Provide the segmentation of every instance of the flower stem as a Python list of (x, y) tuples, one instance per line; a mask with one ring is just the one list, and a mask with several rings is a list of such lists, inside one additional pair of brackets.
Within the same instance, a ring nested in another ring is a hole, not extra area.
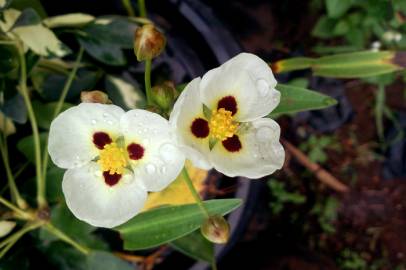
[(81, 245), (67, 235), (66, 234), (55, 227), (50, 223), (48, 223), (43, 227), (46, 229), (51, 233), (57, 237), (61, 240), (71, 245), (79, 251), (86, 255), (87, 255), (90, 253), (90, 249)]
[(145, 0), (138, 0), (138, 5), (140, 16), (141, 17), (147, 17), (146, 7), (145, 4)]
[[(69, 75), (64, 85), (62, 92), (60, 96), (56, 107), (53, 114), (53, 119), (61, 112), (65, 99), (67, 95), (75, 77), (84, 53), (84, 49), (81, 45), (76, 59), (72, 70)], [(40, 190), (38, 188), (38, 196), (44, 197), (45, 199), (46, 193), (46, 180), (47, 168), (49, 159), (48, 150), (47, 152), (48, 138), (45, 143), (45, 145), (43, 154), (43, 158), (42, 171), (44, 185), (43, 183), (42, 188), (44, 189)]]
[(182, 171), (182, 179), (184, 180), (188, 187), (190, 191), (196, 202), (200, 208), (202, 212), (205, 216), (207, 218), (211, 217), (210, 216), (209, 212), (208, 212), (203, 203), (200, 197), (200, 196), (193, 185), (192, 181), (187, 171), (186, 167), (184, 167)]
[(122, 3), (127, 12), (128, 15), (132, 17), (136, 16), (135, 15), (135, 13), (130, 0), (122, 0)]
[(15, 212), (17, 214), (26, 219), (29, 219), (30, 217), (28, 213), (22, 210), (7, 200), (0, 196), (0, 203), (4, 205)]
[(145, 77), (144, 75), (145, 81), (145, 88), (146, 92), (147, 102), (148, 105), (152, 105), (152, 101), (151, 84), (151, 65), (152, 61), (150, 60), (145, 60)]
[(10, 167), (7, 142), (7, 137), (5, 129), (3, 129), (3, 140), (0, 141), (0, 150), (6, 172), (8, 183), (10, 190), (12, 201), (15, 201), (20, 208), (25, 209), (26, 209), (28, 205), (27, 205), (26, 201), (22, 198), (19, 192), (13, 175)]
[[(23, 97), (25, 105), (27, 109), (28, 116), (31, 123), (32, 130), (33, 134), (35, 156), (37, 191), (44, 190), (44, 183), (42, 175), (41, 158), (41, 154), (40, 141), (38, 127), (34, 112), (32, 106), (28, 91), (27, 84), (27, 77), (26, 62), (24, 52), (21, 43), (17, 43), (17, 48), (19, 53), (20, 67), (20, 76), (19, 89)], [(42, 193), (38, 192), (37, 201), (39, 207), (43, 207), (47, 205), (46, 201), (44, 196), (41, 196)]]

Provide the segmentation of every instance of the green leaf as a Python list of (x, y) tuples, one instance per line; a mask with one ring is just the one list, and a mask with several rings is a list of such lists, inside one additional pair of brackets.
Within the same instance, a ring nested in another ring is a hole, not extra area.
[(87, 270), (134, 270), (138, 269), (135, 266), (128, 263), (122, 260), (115, 256), (111, 253), (102, 251), (92, 251), (88, 257), (87, 260)]
[(189, 234), (170, 243), (170, 246), (182, 253), (196, 260), (200, 260), (210, 262), (214, 261), (214, 244), (210, 242), (201, 234), (200, 230), (197, 230)]
[(122, 78), (111, 75), (107, 75), (105, 81), (105, 86), (110, 99), (114, 102), (113, 103), (127, 109), (144, 108), (146, 104), (146, 98), (143, 92), (139, 88), (138, 84), (135, 82), (130, 83)]
[(89, 38), (99, 41), (102, 44), (108, 43), (109, 44), (115, 45), (121, 48), (132, 49), (134, 45), (133, 44), (134, 35), (137, 25), (129, 20), (125, 17), (115, 16), (104, 16), (100, 17), (92, 23), (86, 26), (82, 31), (86, 32)]
[(34, 9), (30, 8), (26, 8), (28, 9), (24, 9), (18, 18), (13, 26), (13, 28), (21, 26), (35, 25), (40, 23), (41, 21), (41, 20), (40, 16), (36, 13)]
[(48, 17), (45, 10), (40, 1), (41, 0), (13, 0), (10, 6), (10, 8), (13, 8), (19, 10), (23, 10), (27, 8), (33, 8), (38, 15), (42, 18)]
[[(58, 100), (60, 96), (68, 76), (57, 72), (52, 72), (48, 70), (40, 69), (35, 68), (32, 73), (31, 77), (34, 87), (40, 94), (44, 99), (49, 100)], [(79, 69), (75, 78), (72, 83), (67, 95), (66, 100), (69, 100), (78, 97), (81, 91), (85, 89), (91, 89), (95, 86), (101, 75), (101, 73), (97, 71), (93, 71), (85, 69)]]
[(122, 66), (126, 64), (126, 60), (123, 53), (121, 49), (118, 45), (106, 43), (98, 40), (86, 37), (79, 37), (78, 39), (80, 44), (83, 46), (87, 53), (97, 60), (108, 65), (117, 66)]
[(291, 86), (283, 84), (277, 84), (276, 89), (280, 91), (281, 95), (280, 103), (276, 109), (268, 116), (274, 116), (282, 114), (293, 113), (297, 112), (310, 110), (321, 109), (329, 107), (338, 104), (336, 100), (330, 97), (308, 89)]
[[(32, 135), (22, 138), (17, 144), (17, 148), (31, 163), (35, 164), (35, 163), (34, 140)], [(40, 135), (41, 153), (43, 153), (45, 145), (46, 140), (48, 135), (48, 133), (40, 133)]]
[(47, 187), (46, 190), (47, 196), (47, 200), (52, 203), (61, 202), (64, 200), (64, 196), (62, 190), (62, 182), (65, 171), (65, 170), (62, 169), (55, 166), (51, 166), (48, 170), (46, 176), (47, 181), (46, 182)]
[(78, 27), (82, 26), (91, 22), (95, 19), (95, 17), (89, 14), (79, 13), (69, 13), (71, 14), (66, 14), (47, 18), (43, 20), (43, 22), (46, 26), (50, 28), (65, 27)]
[[(157, 246), (177, 239), (190, 233), (198, 228), (203, 222), (205, 217), (196, 203), (186, 205), (161, 207), (140, 214), (136, 216), (128, 222), (114, 229), (119, 231), (124, 241), (124, 248), (128, 250), (135, 250), (149, 248)], [(241, 199), (223, 199), (219, 200), (213, 200), (205, 201), (204, 205), (211, 215), (216, 214), (226, 214), (238, 207), (241, 203)]]
[(326, 0), (326, 3), (327, 13), (330, 18), (338, 18), (342, 16), (352, 5), (352, 0)]
[(28, 18), (21, 21), (18, 18), (16, 24), (20, 21), (20, 25), (16, 25), (13, 29), (12, 32), (18, 36), (24, 43), (29, 48), (34, 52), (42, 56), (53, 56), (62, 57), (70, 53), (70, 49), (63, 44), (56, 36), (53, 32), (44, 26), (40, 23), (34, 23), (36, 15), (32, 9), (30, 9)]
[[(37, 119), (38, 125), (40, 127), (45, 129), (49, 129), (51, 122), (52, 122), (55, 109), (57, 106), (58, 102), (53, 102), (45, 104), (42, 103), (36, 100), (32, 102), (34, 113)], [(63, 103), (62, 109), (61, 112), (73, 106), (73, 105), (67, 103)]]
[(19, 66), (18, 56), (18, 52), (15, 46), (7, 45), (0, 45), (0, 77), (4, 77), (17, 71), (17, 70)]
[(319, 38), (323, 38), (325, 39), (333, 37), (334, 35), (332, 31), (332, 30), (335, 26), (337, 22), (337, 20), (329, 18), (326, 16), (322, 16), (318, 21), (312, 31), (312, 35)]

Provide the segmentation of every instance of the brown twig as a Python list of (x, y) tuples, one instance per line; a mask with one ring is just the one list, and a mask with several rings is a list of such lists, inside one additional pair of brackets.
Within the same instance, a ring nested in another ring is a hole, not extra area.
[(285, 146), (286, 150), (290, 152), (296, 159), (299, 163), (305, 167), (310, 171), (316, 176), (318, 180), (330, 187), (339, 192), (348, 192), (349, 188), (339, 180), (331, 174), (316, 163), (312, 162), (305, 154), (293, 145), (284, 139), (281, 139), (282, 144)]

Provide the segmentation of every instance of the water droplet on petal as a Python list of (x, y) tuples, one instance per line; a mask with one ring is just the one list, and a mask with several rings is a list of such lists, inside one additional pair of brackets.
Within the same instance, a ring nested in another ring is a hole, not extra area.
[(147, 164), (147, 167), (146, 165), (145, 169), (148, 174), (154, 174), (156, 172), (156, 168), (155, 165), (151, 164)]
[(92, 125), (94, 125), (98, 122), (94, 119), (91, 120)]
[(162, 158), (165, 162), (170, 163), (174, 162), (177, 156), (177, 149), (174, 145), (169, 143), (165, 143), (160, 147), (159, 152)]
[(260, 79), (256, 81), (256, 87), (258, 91), (260, 96), (263, 97), (267, 95), (269, 93), (270, 89), (268, 82), (264, 79)]
[(259, 142), (266, 142), (270, 140), (273, 134), (273, 130), (271, 128), (267, 127), (260, 127), (256, 132), (256, 137)]
[(162, 166), (160, 170), (162, 174), (164, 174), (168, 171), (167, 170), (166, 166)]
[(109, 120), (106, 122), (110, 125), (114, 124), (113, 123), (113, 121)]
[(105, 119), (108, 115), (107, 113), (103, 113), (102, 115)]

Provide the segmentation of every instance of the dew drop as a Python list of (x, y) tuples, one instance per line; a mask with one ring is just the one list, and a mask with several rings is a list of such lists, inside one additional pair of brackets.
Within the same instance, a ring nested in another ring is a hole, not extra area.
[(264, 79), (260, 79), (256, 81), (256, 87), (261, 97), (263, 97), (267, 95), (269, 93), (270, 89), (268, 82)]
[(160, 170), (161, 173), (164, 174), (168, 171), (167, 170), (166, 166), (162, 166)]
[(152, 174), (156, 172), (156, 168), (155, 165), (151, 164), (148, 164), (145, 169), (148, 174)]
[(108, 115), (107, 113), (103, 113), (102, 115), (105, 119)]
[(267, 142), (272, 137), (273, 133), (272, 129), (268, 127), (260, 127), (256, 132), (256, 137), (259, 142)]
[(92, 125), (94, 125), (98, 122), (94, 119), (91, 120)]
[(113, 123), (113, 121), (109, 120), (106, 122), (110, 125), (114, 124)]
[(177, 149), (175, 146), (169, 143), (165, 143), (160, 147), (159, 152), (163, 160), (168, 163), (171, 163), (175, 161), (177, 154), (176, 156)]

